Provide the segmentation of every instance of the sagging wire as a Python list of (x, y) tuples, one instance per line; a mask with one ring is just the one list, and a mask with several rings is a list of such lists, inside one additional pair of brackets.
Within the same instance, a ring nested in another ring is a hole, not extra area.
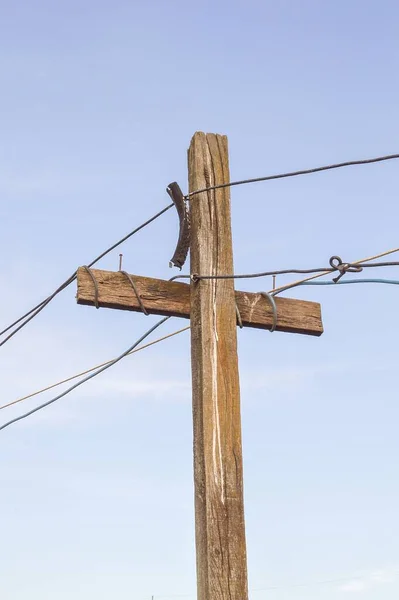
[[(49, 296), (0, 332), (0, 337), (20, 323), (22, 323), (15, 329), (4, 339), (0, 343), (0, 348), (8, 341), (19, 331), (24, 327), (46, 307), (57, 295), (75, 281), (77, 276), (77, 270)], [(89, 268), (95, 265), (100, 260), (113, 250), (144, 228), (154, 221), (175, 205), (171, 203), (152, 217), (133, 230), (104, 251), (86, 266)]]
[(321, 281), (317, 282), (313, 281), (303, 282), (296, 285), (301, 286), (312, 286), (333, 285), (331, 286), (337, 285), (366, 283), (377, 284), (384, 284), (399, 285), (399, 280), (377, 279), (371, 278), (366, 279), (356, 279), (344, 280), (336, 282), (332, 281)]
[[(46, 387), (12, 401), (0, 406), (0, 410), (10, 407), (61, 385), (85, 375), (103, 366), (108, 365), (115, 360), (111, 359), (74, 375), (59, 381)], [(189, 325), (157, 339), (151, 342), (137, 348), (129, 352), (127, 356), (134, 354), (157, 344), (190, 329)]]
[(213, 190), (225, 188), (247, 184), (267, 181), (297, 176), (309, 174), (351, 166), (368, 164), (391, 160), (399, 158), (399, 154), (392, 154), (368, 159), (356, 160), (337, 163), (319, 167), (278, 174), (255, 178), (235, 181), (228, 183), (220, 184), (203, 188), (189, 193), (185, 197), (188, 199), (195, 195)]
[(76, 383), (60, 394), (46, 402), (19, 416), (12, 419), (0, 426), (0, 431), (21, 420), (26, 418), (48, 406), (70, 393), (75, 389), (114, 365), (124, 358), (130, 353), (145, 339), (155, 330), (172, 317), (167, 316), (160, 320), (143, 334), (138, 340), (125, 351), (117, 357), (83, 379)]

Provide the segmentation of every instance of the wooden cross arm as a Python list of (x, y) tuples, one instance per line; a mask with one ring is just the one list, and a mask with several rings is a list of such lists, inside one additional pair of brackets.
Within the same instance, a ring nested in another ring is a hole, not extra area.
[[(149, 314), (172, 316), (186, 318), (190, 318), (190, 285), (184, 283), (151, 278), (135, 275), (131, 275), (144, 305)], [(321, 308), (319, 303), (280, 297), (276, 297), (277, 315), (277, 331), (281, 331), (316, 336), (320, 336), (323, 332), (321, 313)], [(140, 304), (128, 278), (120, 272), (91, 269), (98, 286), (98, 306), (100, 307), (141, 312)], [(273, 323), (273, 311), (268, 299), (257, 293), (235, 291), (236, 302), (244, 326), (271, 330)], [(94, 283), (86, 269), (82, 267), (77, 271), (77, 304), (94, 306), (96, 297)]]

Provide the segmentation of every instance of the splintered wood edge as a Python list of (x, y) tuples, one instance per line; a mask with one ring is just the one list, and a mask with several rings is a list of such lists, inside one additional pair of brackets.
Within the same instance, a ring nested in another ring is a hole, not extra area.
[[(135, 275), (131, 275), (144, 305), (150, 314), (190, 318), (190, 285), (184, 283), (151, 278)], [(276, 297), (277, 315), (277, 324), (276, 331), (295, 333), (314, 336), (320, 336), (323, 332), (321, 309), (320, 303), (281, 297)], [(129, 281), (122, 273), (102, 270), (92, 269), (91, 271), (97, 282), (99, 291), (98, 302), (99, 307), (142, 312), (140, 305)], [(244, 326), (270, 330), (273, 324), (273, 312), (269, 301), (258, 293), (236, 291), (236, 302)], [(95, 292), (93, 282), (86, 270), (81, 267), (77, 273), (77, 304), (95, 306)]]

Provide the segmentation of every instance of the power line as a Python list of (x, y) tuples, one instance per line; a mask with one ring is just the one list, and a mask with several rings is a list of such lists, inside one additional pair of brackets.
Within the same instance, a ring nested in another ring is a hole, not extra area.
[(370, 278), (366, 279), (358, 279), (344, 280), (336, 282), (330, 281), (321, 281), (317, 282), (313, 281), (305, 282), (297, 285), (300, 286), (304, 286), (309, 285), (307, 286), (315, 285), (313, 286), (321, 285), (319, 286), (326, 285), (330, 285), (335, 286), (345, 284), (354, 284), (365, 283), (380, 284), (384, 284), (399, 285), (399, 280), (393, 280), (381, 279)]
[(193, 196), (201, 193), (218, 189), (253, 183), (273, 180), (309, 174), (323, 171), (336, 169), (349, 166), (360, 165), (375, 163), (399, 158), (399, 154), (392, 154), (369, 159), (348, 161), (314, 168), (283, 173), (261, 177), (242, 180), (211, 186), (190, 192), (186, 196), (187, 199)]
[[(68, 287), (77, 278), (77, 273), (76, 271), (48, 297), (19, 318), (0, 332), (0, 337), (23, 320), (23, 323), (8, 335), (5, 339), (0, 342), (0, 347), (2, 346), (35, 317), (53, 300), (55, 296)], [(87, 265), (90, 268), (106, 255), (124, 242), (138, 232), (147, 226), (158, 218), (175, 205), (171, 203), (152, 217), (133, 230), (114, 244), (108, 248)]]
[[(87, 374), (103, 366), (108, 365), (114, 361), (113, 359), (97, 365), (79, 373), (48, 386), (30, 394), (0, 406), (0, 410), (7, 408), (21, 402), (31, 398), (72, 380)], [(178, 330), (135, 349), (127, 354), (130, 355), (138, 352), (179, 334), (190, 329), (190, 325), (186, 327)]]
[[(368, 159), (349, 161), (308, 169), (243, 180), (203, 188), (189, 193), (185, 196), (187, 199), (200, 193), (217, 189), (236, 186), (246, 184), (290, 177), (308, 174), (350, 166), (375, 163), (399, 158), (399, 154), (392, 154)], [(24, 322), (0, 343), (0, 347), (10, 339), (47, 306), (55, 296), (72, 283), (76, 278), (76, 270), (57, 290), (42, 302), (33, 308), (0, 332), (0, 337), (26, 318)], [(102, 258), (136, 233), (148, 225), (175, 205), (172, 203), (164, 208), (131, 232), (122, 238), (102, 253), (86, 266), (91, 267)], [(300, 270), (291, 272), (305, 272)]]
[(175, 205), (171, 203), (132, 231), (108, 248), (98, 256), (90, 263), (86, 266), (91, 267), (110, 252), (120, 245), (126, 241), (131, 237), (150, 224), (170, 209)]
[[(252, 183), (297, 176), (350, 166), (375, 163), (399, 158), (399, 154), (393, 154), (367, 159), (349, 161), (303, 170), (296, 171), (237, 181), (204, 188), (189, 193), (184, 197), (189, 198), (200, 193), (217, 189)], [(26, 318), (23, 323), (0, 343), (0, 347), (10, 339), (47, 306), (55, 296), (72, 283), (76, 278), (76, 270), (57, 290), (42, 302), (33, 308), (4, 329), (0, 334), (1, 336)], [(175, 205), (171, 203), (124, 237), (107, 249), (86, 266), (91, 267), (102, 258), (136, 233), (151, 223), (168, 210)], [(294, 272), (304, 272), (302, 271), (291, 271)]]
[(275, 270), (262, 272), (241, 274), (206, 275), (193, 274), (191, 275), (177, 275), (170, 280), (172, 280), (181, 278), (190, 279), (194, 281), (220, 279), (241, 279), (258, 278), (277, 275), (296, 274), (307, 274), (320, 273), (324, 274), (333, 273), (338, 271), (346, 273), (347, 272), (361, 272), (365, 268), (375, 268), (382, 267), (399, 266), (399, 261), (382, 262), (374, 263), (345, 263), (338, 257), (336, 256), (331, 258), (339, 259), (340, 262), (335, 267), (324, 267), (308, 269), (295, 269), (295, 268), (280, 270)]
[[(287, 290), (302, 284), (304, 282), (313, 280), (321, 277), (330, 273), (327, 269), (326, 271), (317, 274), (310, 277), (295, 281), (295, 282), (281, 286), (269, 291), (274, 295), (281, 293)], [(356, 266), (364, 263), (368, 263), (372, 261), (394, 253), (399, 252), (399, 248), (395, 248), (366, 258), (356, 261), (352, 262), (349, 264)]]
[(0, 426), (0, 431), (17, 422), (33, 414), (55, 402), (68, 394), (75, 389), (114, 365), (121, 360), (131, 352), (147, 337), (156, 329), (171, 317), (168, 316), (163, 318), (153, 326), (123, 353), (114, 359), (72, 386), (57, 396), (44, 403), (25, 413), (7, 422)]
[(0, 343), (0, 347), (2, 346), (35, 317), (50, 303), (52, 299), (72, 283), (76, 278), (76, 271), (75, 274), (65, 281), (60, 287), (41, 303), (32, 309), (27, 313), (5, 329), (0, 334), (1, 336), (8, 331), (14, 326), (20, 322), (26, 317), (29, 317), (24, 321), (13, 331), (3, 340)]

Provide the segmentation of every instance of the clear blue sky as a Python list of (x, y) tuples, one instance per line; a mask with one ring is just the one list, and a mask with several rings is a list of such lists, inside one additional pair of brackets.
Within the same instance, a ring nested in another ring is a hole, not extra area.
[[(63, 0), (0, 1), (0, 219), (0, 325), (5, 325), (46, 296), (72, 272), (166, 204), (165, 185), (176, 179), (186, 189), (186, 149), (195, 130), (224, 133), (229, 137), (232, 179), (243, 178), (399, 151), (398, 12), (397, 2), (295, 0), (230, 2)], [(356, 286), (303, 288), (288, 295), (322, 302), (325, 333), (320, 339), (251, 330), (239, 331), (249, 584), (251, 600), (397, 600), (399, 593), (399, 513), (397, 351), (399, 290), (392, 286)], [(46, 410), (0, 433), (1, 600), (86, 599), (148, 600), (181, 595), (195, 599), (190, 352), (187, 333), (130, 358)], [(398, 246), (398, 164), (393, 162), (232, 189), (235, 272), (324, 265), (333, 253), (352, 261)], [(76, 306), (73, 285), (28, 327), (1, 349), (1, 404), (116, 355), (134, 342), (156, 318)], [(176, 241), (177, 219), (171, 211), (123, 246), (125, 268), (133, 273), (169, 278), (168, 263)], [(2, 422), (41, 401), (42, 396), (0, 414)], [(255, 280), (236, 286), (248, 290), (270, 289), (271, 281)], [(117, 250), (100, 263), (103, 268), (118, 269)], [(176, 319), (159, 331), (159, 336), (186, 324)], [(398, 269), (383, 274), (398, 278)]]

